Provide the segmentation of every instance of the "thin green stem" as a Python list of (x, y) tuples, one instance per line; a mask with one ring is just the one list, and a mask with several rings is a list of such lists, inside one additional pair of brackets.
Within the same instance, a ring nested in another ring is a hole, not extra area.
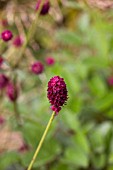
[(17, 64), (14, 66), (17, 67), (23, 56), (25, 50), (32, 37), (33, 37), (36, 31), (37, 25), (37, 23), (39, 16), (41, 10), (45, 0), (42, 0), (40, 4), (39, 8), (36, 12), (36, 14), (35, 18), (32, 23), (31, 26), (28, 31), (27, 34), (25, 43), (24, 43), (20, 53), (19, 56), (19, 58)]
[(29, 165), (27, 170), (31, 170), (31, 169), (36, 158), (40, 150), (45, 138), (50, 127), (54, 118), (56, 113), (54, 112), (53, 112), (47, 125), (42, 137), (37, 148), (31, 161)]

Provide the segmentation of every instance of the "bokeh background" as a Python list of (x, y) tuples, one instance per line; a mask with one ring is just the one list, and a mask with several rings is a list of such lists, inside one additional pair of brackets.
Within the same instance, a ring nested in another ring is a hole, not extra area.
[[(54, 121), (33, 167), (33, 170), (113, 170), (113, 2), (109, 0), (84, 0), (79, 1), (75, 0), (50, 0), (51, 6), (47, 15), (40, 15), (36, 21), (35, 29), (35, 33), (30, 40), (27, 45), (20, 60), (18, 60), (21, 50), (23, 46), (16, 48), (12, 40), (18, 35), (22, 37), (23, 42), (25, 42), (27, 33), (33, 22), (37, 13), (36, 8), (37, 1), (33, 0), (0, 0), (0, 33), (7, 29), (11, 30), (13, 34), (13, 39), (9, 42), (4, 42), (0, 39), (0, 55), (4, 58), (4, 62), (0, 68), (0, 72), (6, 75), (17, 84), (19, 96), (16, 105), (7, 98), (5, 89), (0, 91), (0, 170), (25, 170), (30, 162), (34, 152), (40, 140), (52, 112), (47, 97), (47, 84), (50, 78), (55, 75), (59, 75), (65, 79), (67, 85), (69, 98), (66, 106), (62, 108), (58, 116), (56, 116)], [(43, 73), (36, 75), (31, 72), (31, 64), (37, 60), (42, 62), (44, 66)], [(47, 57), (52, 57), (56, 61), (52, 64), (48, 65), (46, 61)], [(18, 125), (18, 119), (21, 119), (21, 126)], [(19, 113), (19, 118), (15, 115)]]

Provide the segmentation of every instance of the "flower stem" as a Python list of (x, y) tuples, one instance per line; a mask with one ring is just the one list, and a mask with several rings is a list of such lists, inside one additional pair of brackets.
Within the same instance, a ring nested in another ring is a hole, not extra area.
[(53, 112), (47, 125), (42, 137), (37, 148), (31, 161), (29, 165), (27, 170), (31, 170), (31, 169), (36, 158), (40, 150), (46, 136), (49, 129), (54, 118), (56, 113), (54, 112)]
[(17, 67), (23, 56), (25, 50), (27, 46), (31, 39), (31, 37), (32, 39), (36, 31), (38, 18), (39, 18), (40, 12), (44, 3), (44, 0), (42, 0), (40, 4), (39, 8), (36, 12), (36, 14), (35, 18), (31, 24), (30, 28), (28, 30), (26, 37), (26, 39), (19, 54), (18, 60), (16, 64), (15, 63), (15, 67)]

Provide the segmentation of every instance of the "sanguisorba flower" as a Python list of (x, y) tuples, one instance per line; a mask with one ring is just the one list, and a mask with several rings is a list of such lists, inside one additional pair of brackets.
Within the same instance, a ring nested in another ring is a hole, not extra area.
[[(45, 0), (45, 1), (42, 7), (40, 14), (42, 15), (46, 15), (49, 11), (50, 7), (50, 3), (49, 0)], [(36, 6), (36, 10), (38, 10), (40, 6), (41, 2), (41, 0), (38, 0)]]
[(6, 87), (8, 83), (8, 79), (9, 80), (6, 75), (2, 74), (0, 74), (0, 89), (2, 89)]
[(55, 59), (52, 57), (47, 57), (45, 60), (47, 65), (49, 65), (50, 66), (55, 64)]
[(34, 62), (31, 67), (32, 72), (35, 74), (40, 74), (44, 71), (44, 67), (42, 63), (39, 61), (35, 62)]
[(13, 35), (11, 31), (10, 30), (6, 30), (1, 33), (1, 37), (3, 41), (8, 41), (12, 39)]
[(68, 97), (68, 93), (65, 81), (64, 80), (64, 79), (58, 76), (53, 76), (55, 77), (52, 77), (48, 83), (47, 96), (49, 100), (49, 101), (51, 104), (51, 109), (56, 112), (57, 115), (58, 113), (61, 109), (61, 105), (62, 107), (65, 103), (66, 104)]
[(16, 36), (13, 41), (13, 45), (16, 47), (21, 47), (23, 43), (23, 41), (21, 37), (20, 36)]
[(6, 92), (8, 97), (10, 101), (15, 102), (17, 100), (18, 94), (18, 90), (16, 86), (17, 85), (12, 84), (14, 83), (9, 82), (7, 86)]

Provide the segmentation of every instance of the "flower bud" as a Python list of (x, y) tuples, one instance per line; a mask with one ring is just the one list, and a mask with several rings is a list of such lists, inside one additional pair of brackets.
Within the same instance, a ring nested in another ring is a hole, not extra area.
[(21, 37), (19, 36), (15, 37), (15, 39), (13, 41), (13, 45), (16, 47), (21, 47), (23, 43), (23, 41)]
[(0, 89), (1, 89), (5, 88), (8, 83), (8, 79), (4, 74), (0, 74)]
[(16, 86), (12, 83), (10, 82), (7, 86), (7, 90), (6, 90), (8, 98), (9, 98), (9, 100), (13, 102), (17, 100), (18, 94), (18, 90)]
[[(50, 8), (50, 4), (49, 0), (45, 0), (45, 1), (42, 7), (40, 14), (42, 15), (46, 15), (48, 12)], [(38, 10), (40, 6), (41, 2), (41, 0), (38, 0), (37, 4), (36, 5), (36, 10)]]
[(12, 39), (13, 35), (11, 31), (10, 30), (6, 30), (2, 32), (1, 35), (2, 40), (7, 42), (8, 41)]
[(31, 69), (34, 74), (40, 74), (44, 71), (44, 67), (42, 63), (37, 61), (38, 62), (33, 63)]
[(52, 66), (50, 65), (54, 65), (55, 61), (56, 60), (52, 57), (47, 57), (46, 60), (46, 64)]

